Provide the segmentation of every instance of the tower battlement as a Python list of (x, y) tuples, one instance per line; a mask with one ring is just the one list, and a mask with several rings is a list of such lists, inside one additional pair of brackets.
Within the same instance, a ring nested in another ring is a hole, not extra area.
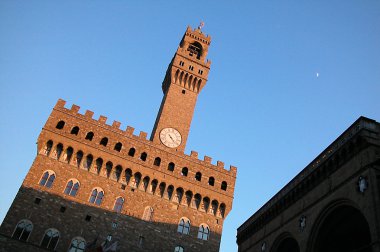
[[(66, 101), (60, 98), (55, 105), (54, 110), (61, 111), (74, 117), (83, 120), (100, 127), (111, 132), (119, 134), (123, 136), (128, 137), (146, 144), (150, 145), (154, 144), (147, 137), (147, 133), (141, 130), (138, 134), (134, 134), (135, 128), (127, 125), (125, 130), (120, 129), (121, 123), (118, 121), (114, 121), (111, 125), (107, 123), (107, 116), (100, 115), (98, 119), (93, 119), (94, 112), (90, 110), (86, 110), (84, 114), (79, 113), (80, 106), (73, 104), (70, 109), (66, 107)], [(215, 165), (212, 162), (212, 157), (205, 155), (202, 160), (198, 156), (198, 151), (191, 150), (190, 154), (184, 153), (183, 158), (190, 158), (193, 162), (197, 162), (201, 167), (208, 167), (216, 171), (224, 173), (236, 178), (237, 170), (235, 166), (231, 165), (226, 169), (224, 162), (218, 160)], [(175, 155), (179, 154), (178, 153), (162, 148), (165, 153), (169, 151)]]

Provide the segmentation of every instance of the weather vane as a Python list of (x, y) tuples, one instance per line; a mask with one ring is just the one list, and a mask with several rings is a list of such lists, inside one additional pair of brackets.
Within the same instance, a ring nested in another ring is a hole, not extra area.
[(204, 26), (204, 22), (202, 21), (201, 21), (198, 27), (198, 28), (200, 31), (203, 27)]

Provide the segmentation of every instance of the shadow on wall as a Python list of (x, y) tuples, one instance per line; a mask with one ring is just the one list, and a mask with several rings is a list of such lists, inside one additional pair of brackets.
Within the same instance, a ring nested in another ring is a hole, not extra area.
[(44, 251), (41, 246), (57, 251), (66, 251), (72, 246), (79, 249), (91, 243), (95, 249), (105, 242), (110, 246), (117, 241), (117, 251), (178, 251), (174, 249), (181, 247), (186, 251), (219, 251), (220, 235), (214, 232), (207, 234), (207, 230), (201, 230), (196, 226), (192, 226), (184, 220), (177, 225), (154, 221), (154, 214), (151, 221), (145, 221), (137, 216), (131, 216), (99, 208), (70, 201), (60, 196), (46, 192), (24, 187), (21, 187), (0, 228), (0, 251)]

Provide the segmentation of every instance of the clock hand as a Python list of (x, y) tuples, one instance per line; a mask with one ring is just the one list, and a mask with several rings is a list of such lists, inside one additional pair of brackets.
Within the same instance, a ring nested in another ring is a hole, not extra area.
[(174, 142), (174, 140), (170, 134), (168, 134), (172, 141)]

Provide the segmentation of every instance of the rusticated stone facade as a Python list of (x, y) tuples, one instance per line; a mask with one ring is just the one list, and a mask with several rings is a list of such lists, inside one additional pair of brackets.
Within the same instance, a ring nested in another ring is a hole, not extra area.
[(340, 251), (380, 252), (380, 123), (365, 117), (361, 117), (343, 133), (304, 169), (262, 207), (237, 229), (238, 252), (289, 252), (333, 252)]
[[(120, 123), (115, 121), (110, 125), (106, 124), (107, 117), (102, 116), (93, 120), (93, 112), (88, 110), (83, 114), (79, 114), (79, 107), (75, 105), (67, 109), (63, 100), (58, 101), (41, 132), (38, 138), (37, 155), (21, 187), (0, 228), (2, 251), (16, 251), (29, 244), (33, 250), (46, 248), (58, 251), (83, 251), (86, 244), (89, 250), (97, 248), (107, 240), (105, 247), (113, 246), (119, 251), (218, 251), (221, 237), (224, 219), (231, 210), (237, 169), (231, 165), (229, 170), (224, 169), (224, 163), (218, 160), (215, 166), (210, 157), (205, 156), (203, 160), (198, 158), (198, 153), (192, 150), (190, 155), (183, 154), (197, 97), (200, 91), (205, 84), (211, 62), (205, 60), (211, 38), (203, 34), (199, 28), (192, 30), (189, 26), (174, 57), (168, 68), (163, 84), (164, 96), (150, 140), (145, 132), (134, 135), (134, 128), (128, 126), (125, 130), (120, 129)], [(19, 245), (9, 246), (11, 240), (16, 245), (19, 239)]]

